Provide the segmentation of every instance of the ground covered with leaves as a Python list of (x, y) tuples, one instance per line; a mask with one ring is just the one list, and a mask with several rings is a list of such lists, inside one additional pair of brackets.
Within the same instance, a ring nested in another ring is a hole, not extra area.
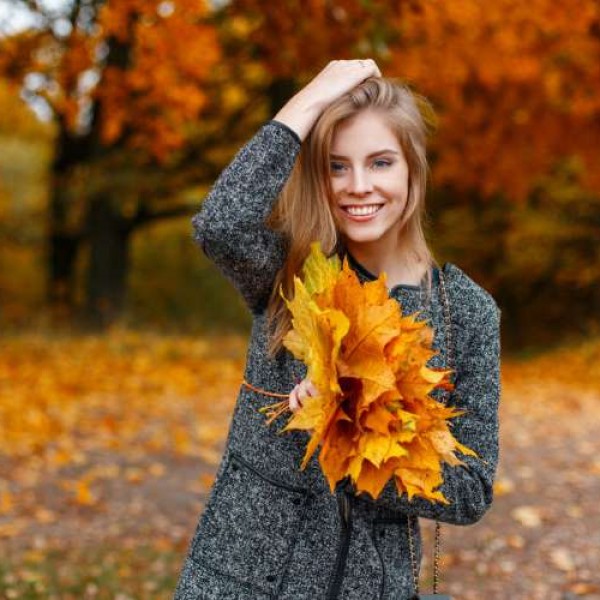
[[(171, 598), (185, 554), (219, 462), (245, 359), (245, 340), (237, 337), (209, 338), (172, 337), (115, 330), (102, 338), (30, 334), (4, 338), (0, 361), (0, 598), (63, 599), (102, 598), (118, 600)], [(600, 425), (600, 373), (594, 373), (600, 357), (600, 340), (525, 360), (502, 359), (501, 457), (494, 506), (480, 523), (466, 528), (443, 526), (443, 588), (462, 600), (513, 598), (527, 600), (600, 599), (600, 463), (597, 432)], [(426, 589), (431, 564), (427, 556), (423, 578)], [(427, 539), (432, 531), (429, 523), (423, 523)]]

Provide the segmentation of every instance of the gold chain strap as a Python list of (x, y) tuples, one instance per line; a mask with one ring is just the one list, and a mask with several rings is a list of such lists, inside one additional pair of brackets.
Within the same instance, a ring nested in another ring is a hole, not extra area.
[[(455, 364), (455, 360), (451, 329), (451, 318), (449, 301), (445, 284), (445, 278), (442, 269), (436, 264), (439, 276), (439, 286), (443, 307), (445, 330), (447, 362), (448, 368), (454, 370)], [(413, 583), (416, 595), (419, 596), (419, 568), (416, 559), (412, 530), (413, 524), (417, 518), (407, 514), (407, 521), (409, 548)], [(433, 594), (437, 594), (439, 582), (439, 566), (441, 547), (441, 526), (440, 522), (435, 520), (433, 574)], [(448, 395), (440, 401), (444, 403), (447, 401)]]

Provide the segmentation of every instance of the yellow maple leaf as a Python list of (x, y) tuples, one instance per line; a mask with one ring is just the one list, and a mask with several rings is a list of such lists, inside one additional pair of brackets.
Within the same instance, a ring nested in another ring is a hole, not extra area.
[(321, 309), (313, 300), (303, 284), (299, 279), (295, 278), (295, 289), (294, 298), (289, 301), (285, 299), (286, 304), (292, 315), (292, 323), (293, 327), (285, 336), (283, 342), (285, 347), (297, 358), (304, 361), (308, 367), (307, 377), (312, 381), (321, 394), (340, 393), (340, 389), (337, 378), (336, 360), (340, 350), (341, 339), (347, 334), (349, 323), (347, 317), (340, 311), (333, 309)]
[[(337, 254), (327, 259), (321, 251), (319, 243), (313, 242), (310, 248), (310, 252), (302, 267), (304, 278), (303, 282), (307, 291), (311, 296), (315, 295), (317, 296), (332, 289), (340, 270), (340, 260)], [(321, 297), (322, 302), (326, 303), (326, 297)]]
[(396, 468), (396, 460), (392, 459), (382, 464), (379, 468), (375, 466), (367, 460), (362, 461), (360, 474), (355, 479), (355, 483), (358, 490), (369, 493), (373, 498), (377, 498), (385, 486), (392, 476)]
[(283, 344), (297, 358), (302, 360), (308, 365), (307, 376), (313, 383), (319, 392), (318, 396), (305, 400), (304, 409), (295, 414), (282, 430), (297, 429), (314, 430), (306, 450), (301, 467), (304, 469), (325, 433), (336, 406), (336, 398), (341, 390), (338, 383), (336, 362), (340, 349), (341, 340), (347, 334), (349, 323), (343, 312), (333, 309), (320, 309), (312, 299), (302, 281), (295, 277), (295, 297), (289, 301), (284, 297), (287, 306), (293, 315), (292, 320), (293, 327), (284, 338)]

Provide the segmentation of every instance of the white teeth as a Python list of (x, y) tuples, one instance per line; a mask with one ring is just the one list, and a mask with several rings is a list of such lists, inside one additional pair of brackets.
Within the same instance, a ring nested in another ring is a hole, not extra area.
[(382, 205), (369, 205), (365, 206), (347, 206), (343, 207), (350, 215), (357, 216), (364, 216), (368, 215), (373, 214), (379, 210)]

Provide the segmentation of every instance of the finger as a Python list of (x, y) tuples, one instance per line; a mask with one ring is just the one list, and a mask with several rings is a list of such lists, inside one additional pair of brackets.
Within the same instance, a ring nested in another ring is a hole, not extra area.
[(307, 390), (309, 395), (312, 396), (317, 396), (318, 394), (318, 390), (310, 380), (308, 380), (307, 383)]
[(298, 410), (298, 409), (302, 407), (302, 403), (299, 397), (298, 392), (298, 385), (292, 391), (289, 396), (289, 403), (290, 409), (294, 412)]
[(358, 63), (360, 64), (361, 68), (367, 68), (373, 71), (374, 75), (381, 77), (382, 75), (380, 70), (376, 63), (373, 59), (358, 59)]
[(302, 399), (308, 396), (312, 397), (318, 395), (318, 391), (309, 379), (306, 379), (301, 382), (299, 391), (298, 392), (298, 398)]
[(306, 380), (302, 380), (298, 385), (298, 397), (301, 398), (305, 397), (307, 394), (307, 385)]
[(313, 396), (317, 394), (317, 391), (314, 385), (310, 379), (304, 379), (301, 383), (301, 394), (303, 397), (308, 395), (309, 396)]
[(369, 65), (373, 70), (376, 75), (377, 76), (381, 76), (381, 72), (378, 66), (374, 60), (370, 59), (369, 60)]

